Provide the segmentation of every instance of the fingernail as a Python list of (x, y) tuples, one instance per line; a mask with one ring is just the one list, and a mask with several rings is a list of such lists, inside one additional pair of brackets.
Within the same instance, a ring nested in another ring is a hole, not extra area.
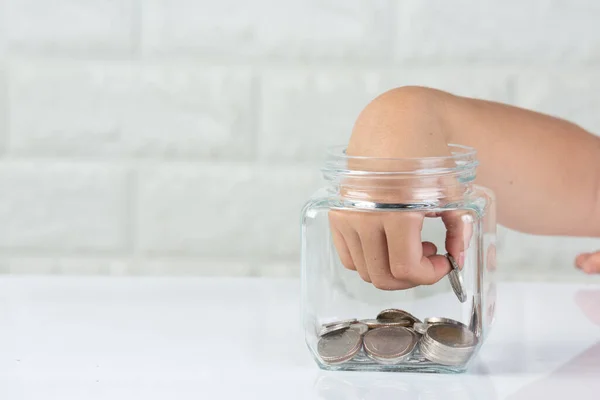
[(459, 259), (458, 262), (460, 266), (463, 266), (464, 265), (465, 253), (463, 250), (459, 255)]

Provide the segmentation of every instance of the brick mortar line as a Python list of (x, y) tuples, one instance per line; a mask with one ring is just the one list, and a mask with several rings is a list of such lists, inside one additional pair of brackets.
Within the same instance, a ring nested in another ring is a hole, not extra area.
[(19, 258), (44, 258), (48, 259), (69, 257), (78, 258), (88, 258), (100, 259), (104, 258), (109, 259), (128, 257), (132, 254), (127, 252), (124, 250), (106, 250), (78, 249), (68, 250), (54, 249), (56, 250), (38, 248), (34, 246), (17, 246), (13, 248), (9, 246), (0, 246), (0, 259)]
[(8, 153), (0, 158), (0, 167), (5, 166), (39, 163), (49, 165), (79, 166), (84, 165), (90, 167), (103, 168), (126, 172), (126, 170), (131, 168), (135, 171), (148, 168), (173, 167), (183, 167), (188, 166), (212, 168), (223, 168), (228, 167), (235, 168), (256, 167), (260, 168), (281, 167), (309, 169), (313, 170), (318, 173), (324, 161), (304, 160), (290, 160), (288, 161), (276, 160), (271, 161), (262, 159), (256, 160), (239, 160), (223, 158), (222, 159), (200, 158), (171, 158), (167, 159), (159, 158), (146, 158), (142, 159), (130, 158), (113, 158), (107, 157), (100, 159), (90, 159), (84, 156), (39, 157), (35, 155), (14, 157), (14, 155)]
[(364, 59), (351, 57), (338, 59), (316, 58), (312, 59), (265, 56), (249, 57), (220, 57), (208, 55), (187, 53), (175, 54), (167, 52), (153, 55), (118, 52), (111, 54), (101, 51), (87, 53), (52, 51), (47, 53), (39, 50), (18, 52), (14, 50), (7, 49), (6, 60), (10, 62), (25, 61), (39, 62), (44, 60), (57, 62), (64, 61), (75, 63), (88, 62), (121, 62), (145, 64), (152, 64), (157, 63), (175, 65), (181, 63), (198, 65), (213, 66), (268, 68), (292, 68), (309, 69), (325, 67), (339, 69), (394, 69), (400, 67), (412, 67), (419, 68), (435, 66), (434, 68), (463, 67), (506, 68), (516, 68), (555, 69), (572, 68), (576, 66), (585, 67), (593, 70), (600, 65), (600, 59), (583, 59), (571, 61), (552, 60), (552, 67), (548, 66), (548, 60), (542, 60), (535, 62), (522, 61), (518, 58), (502, 60), (477, 60), (466, 57), (453, 59), (444, 57), (440, 58), (413, 58), (394, 61), (390, 60)]
[(25, 260), (32, 261), (40, 260), (41, 261), (55, 260), (62, 261), (104, 261), (127, 262), (139, 263), (150, 262), (168, 263), (171, 262), (187, 263), (191, 262), (208, 263), (240, 264), (250, 266), (257, 264), (267, 265), (290, 264), (300, 266), (300, 261), (299, 256), (296, 258), (276, 258), (262, 257), (250, 258), (246, 257), (232, 258), (227, 255), (221, 257), (215, 256), (181, 256), (173, 255), (169, 256), (165, 255), (158, 256), (114, 254), (100, 253), (65, 253), (37, 252), (33, 253), (27, 250), (15, 251), (5, 253), (4, 249), (0, 249), (0, 263), (5, 262)]

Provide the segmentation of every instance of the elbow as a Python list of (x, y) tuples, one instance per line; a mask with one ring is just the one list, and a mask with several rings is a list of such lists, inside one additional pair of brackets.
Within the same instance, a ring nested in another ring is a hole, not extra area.
[(422, 86), (408, 85), (391, 89), (376, 97), (373, 101), (373, 103), (384, 104), (394, 104), (396, 108), (399, 107), (414, 107), (430, 109), (451, 96), (451, 94), (434, 88)]

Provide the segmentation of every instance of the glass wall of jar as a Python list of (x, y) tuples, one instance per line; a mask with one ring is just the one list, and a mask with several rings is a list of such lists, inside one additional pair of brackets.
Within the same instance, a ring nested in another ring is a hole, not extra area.
[(486, 338), (494, 316), (495, 294), (495, 210), (493, 192), (475, 184), (477, 162), (475, 149), (451, 144), (450, 156), (407, 159), (389, 159), (347, 156), (343, 148), (331, 148), (323, 173), (326, 183), (306, 204), (302, 212), (302, 315), (307, 345), (318, 365), (328, 370), (382, 370), (436, 372), (461, 372), (466, 370)]

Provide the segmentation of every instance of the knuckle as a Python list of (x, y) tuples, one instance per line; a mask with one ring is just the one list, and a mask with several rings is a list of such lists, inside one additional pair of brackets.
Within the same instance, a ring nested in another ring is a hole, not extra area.
[(356, 270), (356, 269), (355, 265), (351, 262), (347, 260), (343, 260), (342, 263), (342, 264), (346, 269), (351, 270)]
[(414, 278), (413, 277), (412, 281), (417, 284), (420, 285), (424, 285), (428, 286), (436, 283), (440, 280), (435, 277), (425, 276), (418, 276)]
[(368, 274), (363, 273), (359, 271), (358, 273), (362, 280), (368, 283), (371, 283), (371, 280)]
[(374, 280), (372, 283), (375, 288), (382, 290), (394, 290), (394, 286), (390, 281), (382, 280)]

